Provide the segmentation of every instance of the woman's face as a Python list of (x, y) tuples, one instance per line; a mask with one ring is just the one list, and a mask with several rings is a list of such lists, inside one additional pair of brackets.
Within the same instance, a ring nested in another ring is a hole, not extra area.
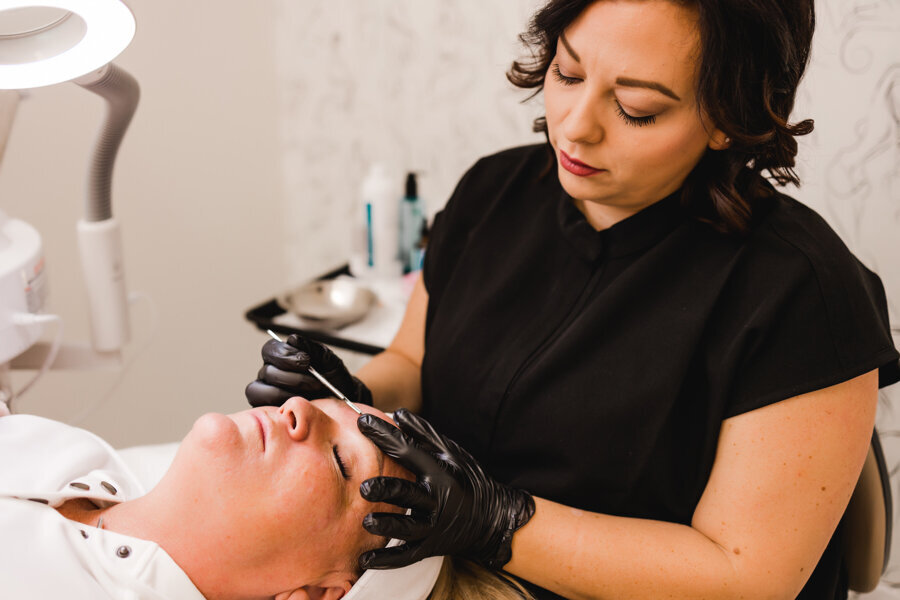
[[(361, 523), (368, 511), (397, 512), (396, 508), (363, 500), (358, 488), (365, 479), (380, 475), (410, 478), (408, 473), (383, 455), (357, 428), (355, 412), (342, 402), (332, 399), (308, 401), (298, 397), (288, 400), (281, 408), (262, 407), (230, 415), (208, 414), (199, 418), (181, 446), (179, 460), (187, 466), (190, 489), (202, 511), (200, 531), (228, 532), (222, 552), (235, 552), (234, 560), (255, 577), (242, 577), (239, 584), (249, 595), (278, 595), (302, 585), (347, 589), (355, 579), (357, 558), (362, 550), (376, 547), (380, 540), (363, 530)], [(370, 407), (359, 408), (387, 420), (385, 414)], [(178, 479), (185, 481), (184, 466)], [(242, 590), (232, 589), (239, 596)]]
[(543, 87), (549, 139), (556, 153), (561, 184), (595, 228), (603, 229), (676, 191), (708, 147), (723, 148), (725, 136), (702, 118), (695, 92), (700, 43), (696, 11), (666, 0), (601, 0), (590, 5), (562, 34)]

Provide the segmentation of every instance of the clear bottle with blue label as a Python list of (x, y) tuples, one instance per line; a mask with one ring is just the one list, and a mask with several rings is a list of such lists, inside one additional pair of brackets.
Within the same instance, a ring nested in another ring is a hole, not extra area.
[(403, 269), (399, 257), (398, 182), (390, 176), (385, 166), (381, 164), (374, 164), (361, 184), (359, 208), (350, 264), (351, 273), (358, 277), (398, 277)]

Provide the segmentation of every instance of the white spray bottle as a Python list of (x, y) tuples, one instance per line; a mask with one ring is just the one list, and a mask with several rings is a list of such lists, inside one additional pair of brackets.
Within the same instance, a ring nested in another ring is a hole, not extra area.
[(362, 183), (360, 191), (360, 213), (353, 257), (351, 261), (351, 272), (358, 277), (397, 277), (403, 272), (399, 256), (398, 229), (399, 213), (399, 196), (396, 183), (389, 175), (384, 165), (376, 162)]

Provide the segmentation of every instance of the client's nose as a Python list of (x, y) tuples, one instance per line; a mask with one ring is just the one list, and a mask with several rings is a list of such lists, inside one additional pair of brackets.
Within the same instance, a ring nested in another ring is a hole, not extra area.
[(311, 425), (315, 418), (315, 413), (319, 411), (305, 399), (298, 397), (291, 397), (279, 408), (279, 412), (286, 418), (290, 437), (296, 441), (303, 441), (309, 436)]

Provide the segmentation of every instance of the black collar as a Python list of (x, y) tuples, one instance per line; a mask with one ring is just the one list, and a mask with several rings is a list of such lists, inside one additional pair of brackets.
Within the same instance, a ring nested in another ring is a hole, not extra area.
[(607, 229), (600, 231), (595, 230), (576, 206), (574, 201), (565, 191), (561, 194), (557, 211), (558, 221), (563, 235), (573, 246), (577, 254), (591, 263), (603, 257), (619, 257), (642, 251), (655, 244), (673, 230), (685, 219), (680, 200), (682, 189), (678, 190)]

